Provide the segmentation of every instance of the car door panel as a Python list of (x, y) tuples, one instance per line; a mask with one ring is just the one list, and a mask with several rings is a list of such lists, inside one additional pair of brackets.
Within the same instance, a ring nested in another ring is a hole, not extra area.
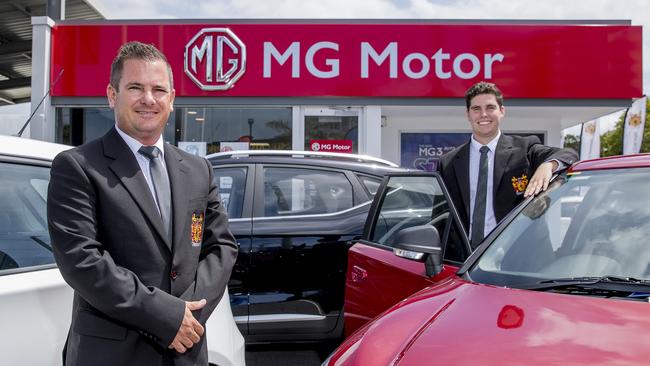
[(442, 272), (432, 277), (426, 277), (424, 264), (396, 256), (391, 251), (362, 242), (356, 242), (350, 249), (348, 253), (348, 270), (346, 278), (345, 301), (345, 327), (347, 336), (371, 319), (380, 314), (392, 305), (400, 301), (411, 294), (453, 275), (460, 267), (450, 264), (444, 264)]
[(249, 299), (249, 272), (252, 242), (251, 238), (252, 228), (252, 221), (249, 217), (248, 219), (231, 219), (229, 222), (230, 229), (237, 241), (239, 248), (238, 256), (232, 271), (228, 285), (232, 312), (239, 329), (242, 334), (248, 334), (248, 324), (250, 300)]
[[(2, 353), (2, 363), (9, 365), (61, 365), (62, 352), (70, 322), (72, 305), (72, 290), (64, 281), (57, 268), (51, 265), (49, 269), (29, 269), (21, 273), (3, 273), (0, 277), (0, 294), (3, 309), (0, 321), (4, 330), (0, 336), (0, 342), (6, 349)], [(16, 339), (29, 339), (29, 342), (21, 341), (17, 342)], [(38, 352), (33, 348), (37, 344)]]
[(50, 172), (50, 163), (39, 159), (14, 158), (0, 155), (0, 239), (0, 299), (2, 306), (0, 321), (4, 330), (0, 334), (0, 355), (2, 365), (57, 365), (61, 363), (61, 356), (71, 319), (72, 303), (72, 290), (65, 282), (55, 264), (50, 240), (47, 232), (46, 201)]
[(281, 338), (294, 339), (299, 334), (306, 339), (323, 339), (337, 336), (342, 328), (342, 314), (347, 252), (351, 239), (358, 239), (363, 232), (369, 206), (369, 201), (358, 205), (360, 196), (367, 199), (365, 192), (357, 192), (344, 171), (270, 164), (258, 167), (257, 180), (261, 183), (256, 186), (250, 273), (251, 280), (249, 334), (263, 340), (265, 335)]
[[(351, 240), (359, 238), (363, 231), (368, 204), (354, 211), (328, 217), (260, 219), (254, 219), (254, 237), (250, 275), (254, 280), (251, 286), (250, 297), (250, 334), (279, 333), (305, 333), (332, 332), (337, 325), (343, 303), (347, 251)], [(338, 224), (342, 221), (347, 224), (343, 227)], [(295, 228), (288, 233), (287, 227)]]
[[(439, 176), (434, 173), (400, 173), (386, 177), (374, 199), (366, 223), (363, 238), (355, 242), (349, 251), (345, 295), (345, 331), (348, 336), (355, 330), (397, 302), (427, 286), (434, 284), (454, 274), (463, 260), (470, 254), (469, 243), (463, 228)], [(433, 276), (427, 276), (424, 263), (396, 256), (393, 251), (400, 230), (418, 225), (430, 225), (436, 228), (439, 234), (445, 259), (441, 272)]]

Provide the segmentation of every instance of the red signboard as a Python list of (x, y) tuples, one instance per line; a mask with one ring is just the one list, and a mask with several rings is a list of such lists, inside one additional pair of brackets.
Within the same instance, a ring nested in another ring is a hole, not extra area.
[(638, 26), (616, 25), (525, 25), (421, 24), (223, 24), (125, 23), (107, 22), (92, 24), (57, 24), (52, 31), (52, 80), (64, 68), (64, 73), (52, 92), (52, 96), (104, 96), (109, 77), (110, 64), (122, 42), (136, 40), (154, 44), (164, 52), (172, 65), (177, 96), (234, 97), (258, 96), (279, 97), (306, 96), (331, 97), (462, 97), (467, 87), (480, 80), (492, 81), (498, 84), (508, 98), (633, 98), (642, 95), (642, 28)]
[(353, 144), (352, 140), (310, 140), (310, 150), (313, 151), (328, 152), (349, 153), (353, 153)]

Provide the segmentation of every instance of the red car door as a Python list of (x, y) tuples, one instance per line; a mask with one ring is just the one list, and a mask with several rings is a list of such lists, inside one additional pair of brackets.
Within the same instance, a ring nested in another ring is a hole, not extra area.
[[(417, 172), (391, 174), (386, 177), (375, 197), (366, 222), (363, 238), (354, 244), (349, 251), (346, 281), (344, 313), (346, 336), (351, 334), (362, 325), (399, 301), (423, 288), (447, 278), (453, 274), (469, 255), (471, 251), (467, 237), (440, 177), (437, 173)], [(426, 274), (425, 263), (395, 255), (393, 251), (399, 242), (399, 231), (421, 225), (430, 225), (436, 228), (440, 238), (439, 245), (442, 251), (443, 262), (442, 271), (432, 276)]]

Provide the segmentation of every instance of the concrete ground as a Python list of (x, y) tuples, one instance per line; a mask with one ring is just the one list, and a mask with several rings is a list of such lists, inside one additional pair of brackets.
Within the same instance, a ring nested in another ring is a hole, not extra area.
[(246, 366), (320, 366), (327, 356), (335, 349), (336, 345), (332, 344), (323, 345), (307, 344), (281, 344), (277, 345), (246, 345)]

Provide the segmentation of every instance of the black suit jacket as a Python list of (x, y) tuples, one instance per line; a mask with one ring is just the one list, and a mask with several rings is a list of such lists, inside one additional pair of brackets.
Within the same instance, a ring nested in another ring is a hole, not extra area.
[[(577, 155), (572, 149), (563, 149), (542, 145), (536, 136), (523, 137), (506, 135), (502, 133), (498, 141), (494, 156), (493, 189), (493, 202), (494, 212), (497, 222), (501, 220), (517, 205), (523, 200), (523, 193), (522, 186), (513, 184), (512, 179), (522, 178), (531, 179), (535, 171), (542, 163), (554, 159), (564, 163), (567, 167), (579, 159)], [(469, 157), (470, 153), (470, 141), (442, 156), (439, 166), (439, 170), (455, 206), (458, 210), (466, 231), (469, 229), (470, 216)]]
[[(227, 215), (217, 196), (217, 188), (213, 182), (211, 165), (205, 159), (188, 154), (166, 143), (164, 154), (171, 187), (173, 218), (172, 239), (168, 238), (154, 200), (133, 153), (114, 128), (101, 138), (59, 154), (53, 161), (48, 196), (48, 220), (54, 255), (62, 275), (74, 290), (72, 322), (65, 353), (66, 365), (159, 365), (172, 353), (167, 348), (174, 338), (183, 318), (186, 300), (208, 299), (206, 307), (193, 315), (204, 324), (222, 296), (237, 254), (237, 245), (228, 228)], [(184, 355), (172, 354), (176, 365), (207, 365), (206, 343), (204, 338)]]

